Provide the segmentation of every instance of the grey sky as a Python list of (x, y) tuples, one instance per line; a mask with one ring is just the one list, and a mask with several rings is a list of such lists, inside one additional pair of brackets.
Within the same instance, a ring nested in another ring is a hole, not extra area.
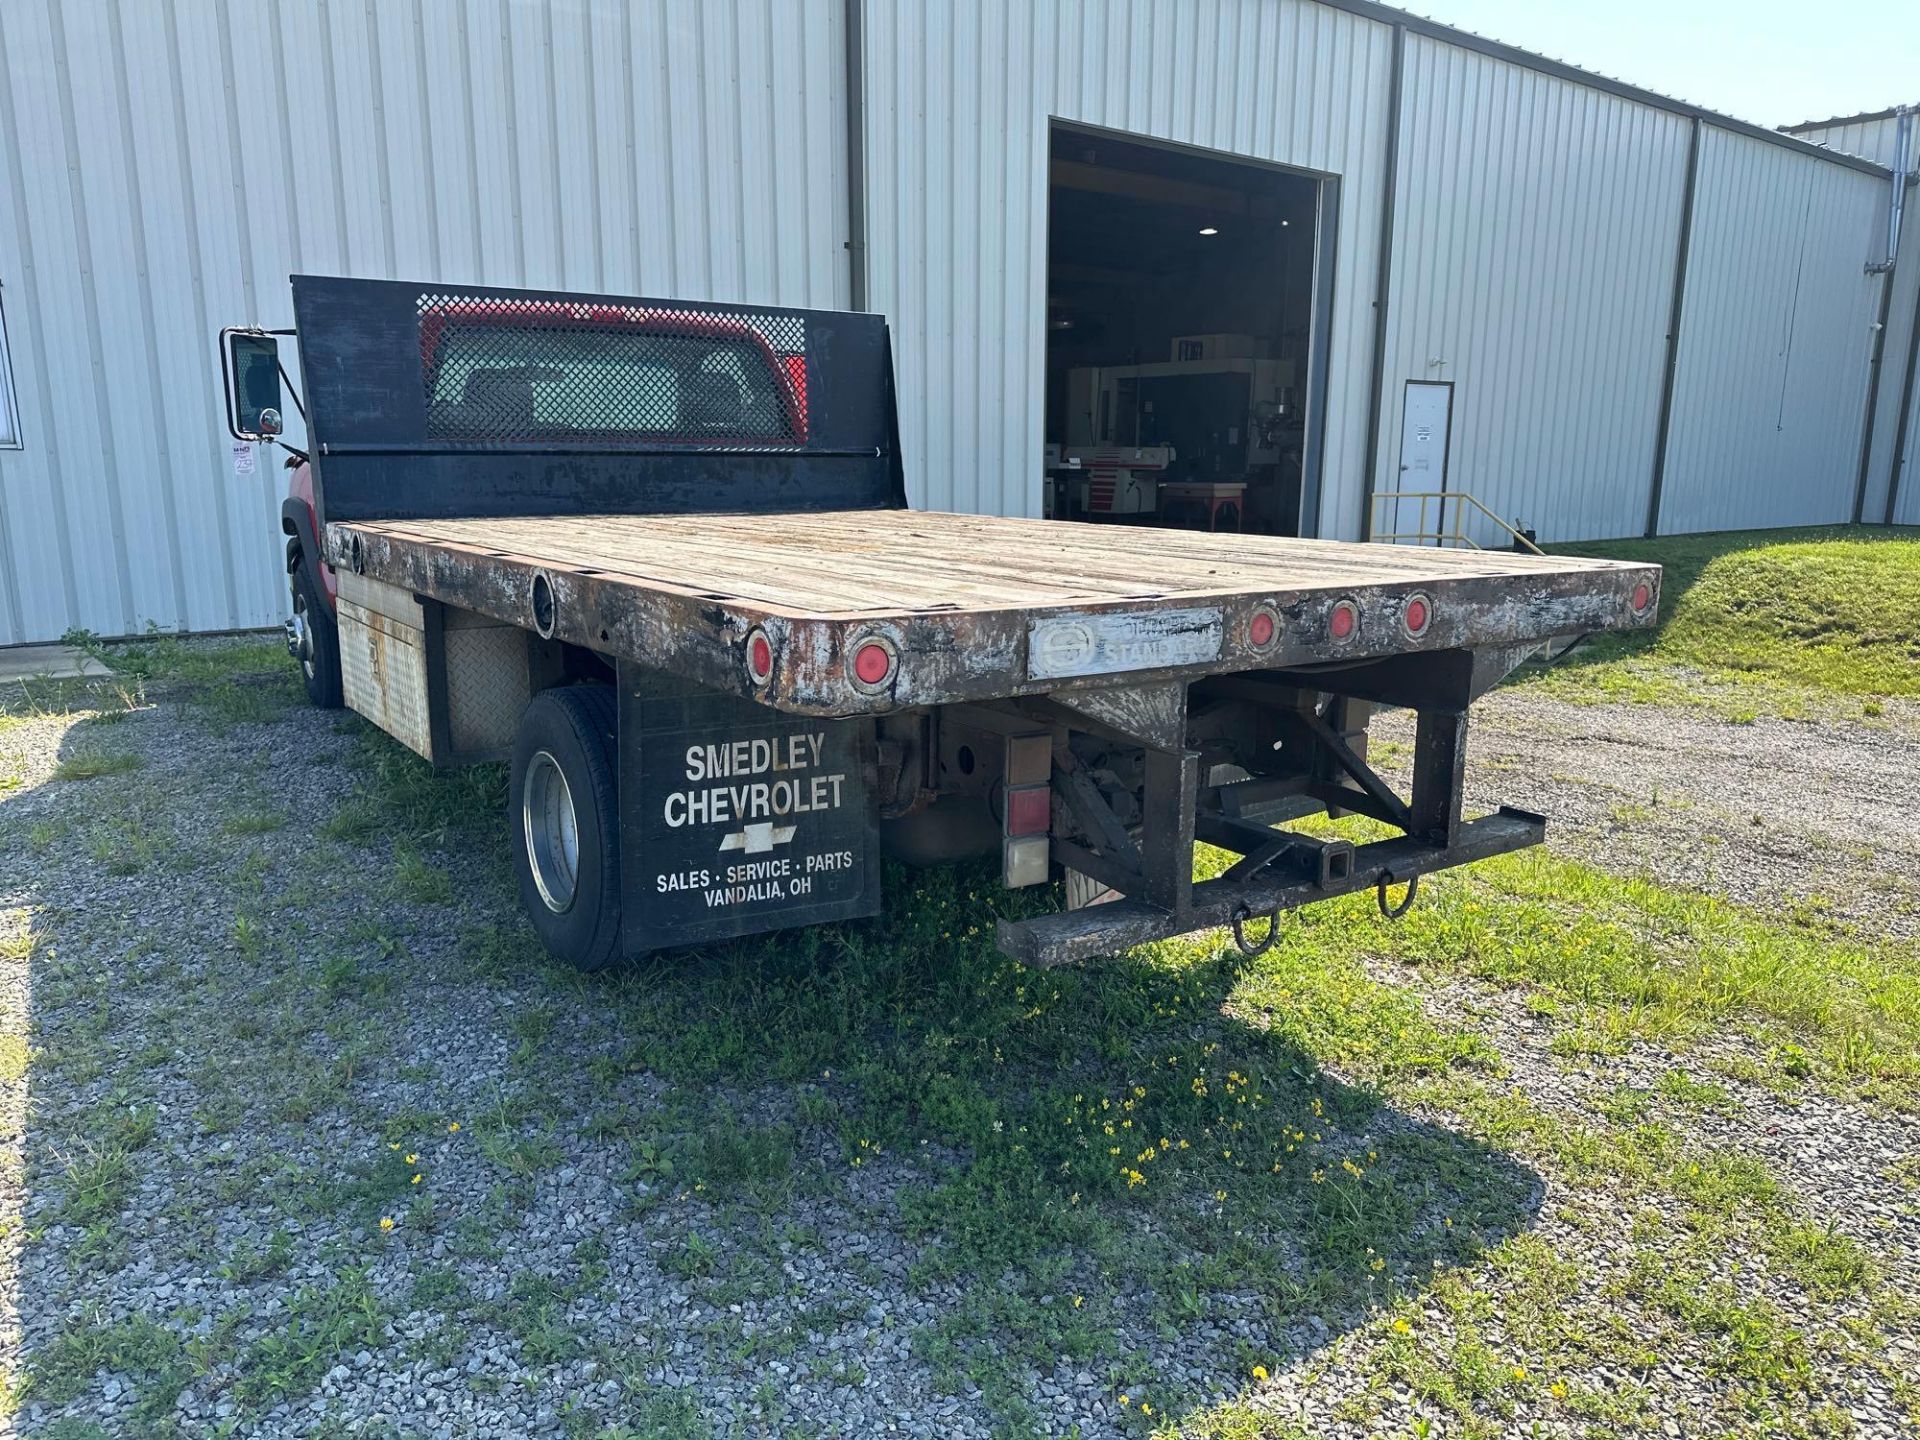
[(1432, 18), (1769, 127), (1920, 102), (1920, 4), (1915, 0), (1834, 0), (1818, 5), (1767, 0), (1608, 0), (1604, 3), (1569, 3), (1565, 0), (1415, 0), (1406, 7)]

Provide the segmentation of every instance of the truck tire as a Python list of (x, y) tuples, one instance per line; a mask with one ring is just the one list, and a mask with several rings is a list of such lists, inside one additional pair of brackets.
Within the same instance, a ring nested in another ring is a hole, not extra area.
[(621, 881), (617, 771), (617, 709), (612, 686), (585, 683), (546, 690), (535, 697), (523, 713), (512, 754), (508, 808), (522, 904), (544, 945), (553, 955), (583, 971), (601, 970), (621, 956)]
[(292, 569), (291, 591), (294, 616), (290, 648), (302, 672), (303, 682), (311, 704), (323, 709), (341, 708), (343, 700), (337, 621), (326, 604), (311, 566), (303, 556)]

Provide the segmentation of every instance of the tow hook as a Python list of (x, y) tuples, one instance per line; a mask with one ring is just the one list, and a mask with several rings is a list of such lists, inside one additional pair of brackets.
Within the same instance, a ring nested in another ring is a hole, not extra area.
[(1420, 877), (1416, 875), (1407, 878), (1405, 894), (1397, 906), (1388, 899), (1388, 889), (1396, 880), (1390, 871), (1381, 874), (1376, 883), (1376, 899), (1381, 915), (1391, 921), (1400, 919), (1411, 909), (1417, 897)]

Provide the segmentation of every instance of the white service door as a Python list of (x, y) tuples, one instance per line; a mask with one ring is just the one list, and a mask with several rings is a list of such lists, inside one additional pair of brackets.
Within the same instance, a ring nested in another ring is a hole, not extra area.
[(1404, 392), (1400, 466), (1400, 488), (1404, 491), (1437, 492), (1446, 490), (1446, 467), (1452, 386), (1444, 383), (1408, 381)]

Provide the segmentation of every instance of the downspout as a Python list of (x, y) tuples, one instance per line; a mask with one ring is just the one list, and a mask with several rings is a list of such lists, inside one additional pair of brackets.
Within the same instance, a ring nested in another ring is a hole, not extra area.
[(1911, 107), (1901, 106), (1896, 111), (1896, 133), (1891, 185), (1886, 260), (1867, 266), (1869, 273), (1888, 273), (1895, 268), (1899, 247), (1908, 176), (1911, 169), (1909, 150), (1914, 116)]
[[(1852, 521), (1855, 526), (1863, 522), (1882, 374), (1887, 327), (1889, 322), (1910, 166), (1909, 153), (1913, 116), (1908, 107), (1901, 107), (1897, 112), (1896, 135), (1892, 162), (1886, 260), (1868, 263), (1865, 272), (1882, 276), (1882, 288), (1871, 350), (1867, 393)], [(1889, 493), (1891, 498), (1898, 458), (1897, 451), (1890, 468)]]
[(1653, 460), (1644, 533), (1647, 538), (1657, 537), (1664, 490), (1674, 396), (1698, 177), (1703, 122), (1696, 116), (1691, 124), (1678, 237), (1662, 385), (1656, 425), (1656, 445)]
[(848, 222), (849, 308), (857, 312), (868, 310), (869, 298), (864, 135), (865, 137), (863, 0), (843, 0), (844, 80), (846, 111), (845, 155), (848, 192)]
[(1387, 327), (1392, 268), (1406, 29), (1404, 22), (1393, 26), (1383, 195), (1378, 243), (1379, 247), (1370, 388), (1363, 479), (1362, 541), (1371, 540), (1379, 456), (1387, 340)]

